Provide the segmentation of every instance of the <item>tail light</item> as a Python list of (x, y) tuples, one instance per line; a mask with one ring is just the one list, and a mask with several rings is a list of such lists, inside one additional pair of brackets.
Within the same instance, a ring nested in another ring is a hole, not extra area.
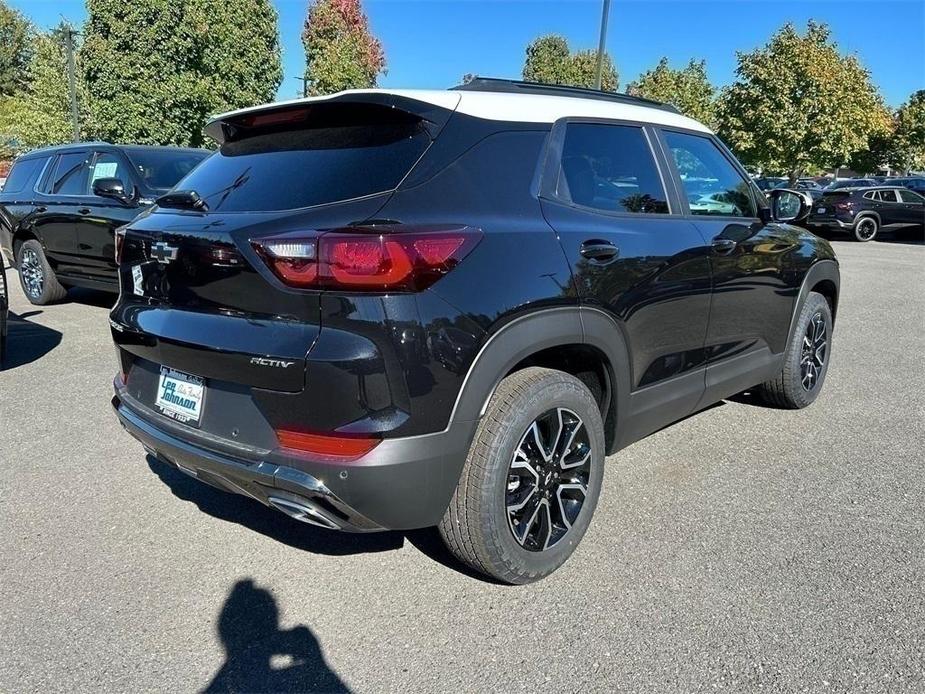
[(354, 291), (420, 291), (431, 285), (455, 267), (477, 244), (482, 236), (480, 230), (468, 226), (418, 227), (377, 226), (341, 229), (312, 236), (295, 234), (251, 240), (252, 245), (279, 279), (289, 286), (304, 288), (336, 288)]
[(114, 233), (115, 249), (115, 260), (116, 264), (121, 263), (122, 251), (127, 229), (127, 227), (123, 226), (117, 228)]
[(841, 210), (848, 210), (852, 209), (854, 205), (852, 201), (844, 200), (842, 201), (838, 201), (833, 204), (833, 208)]
[(344, 461), (354, 460), (369, 452), (380, 443), (382, 439), (357, 436), (318, 434), (284, 430), (278, 430), (276, 434), (281, 448), (290, 452), (305, 454)]

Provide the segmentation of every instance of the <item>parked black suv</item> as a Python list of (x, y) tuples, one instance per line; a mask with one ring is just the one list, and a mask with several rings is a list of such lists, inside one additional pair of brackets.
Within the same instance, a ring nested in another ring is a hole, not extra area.
[(33, 151), (16, 159), (0, 195), (0, 248), (18, 269), (23, 290), (31, 303), (41, 305), (63, 298), (68, 286), (82, 286), (118, 292), (118, 280), (114, 257), (114, 230), (132, 219), (210, 154), (204, 150), (163, 147), (122, 146), (103, 143), (78, 143)]
[[(213, 486), (257, 499), (303, 522), (346, 531), (438, 527), (449, 548), (465, 563), (504, 582), (525, 583), (548, 575), (569, 557), (588, 527), (600, 493), (605, 456), (724, 397), (757, 387), (774, 405), (802, 408), (817, 398), (825, 378), (839, 288), (838, 264), (827, 241), (779, 221), (737, 161), (707, 128), (660, 104), (618, 95), (501, 81), (479, 80), (451, 91), (362, 91), (232, 112), (206, 125), (221, 150), (184, 179), (163, 202), (134, 221), (120, 240), (122, 292), (110, 320), (120, 362), (112, 403), (123, 425), (152, 455)], [(808, 212), (808, 195), (781, 190), (771, 196), (778, 218), (797, 218)]]
[(873, 187), (848, 188), (831, 191), (827, 190), (820, 199), (816, 200), (807, 222), (809, 228), (820, 228), (850, 233), (856, 240), (864, 242), (873, 240), (882, 231), (897, 231), (922, 230), (925, 225), (925, 197), (904, 187), (886, 186)]

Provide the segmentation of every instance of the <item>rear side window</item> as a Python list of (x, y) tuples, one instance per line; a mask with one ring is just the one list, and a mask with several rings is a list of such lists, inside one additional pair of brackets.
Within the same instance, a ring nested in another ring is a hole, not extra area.
[(308, 207), (362, 197), (395, 189), (425, 151), (431, 140), (420, 118), (395, 109), (365, 105), (346, 110), (341, 106), (303, 123), (276, 123), (268, 117), (271, 127), (249, 131), (245, 128), (180, 182), (175, 188), (195, 190), (204, 199), (210, 210), (229, 212), (270, 211)]
[(20, 192), (26, 189), (29, 183), (34, 181), (39, 174), (48, 157), (35, 157), (30, 159), (18, 160), (13, 166), (5, 183), (2, 188), (3, 192), (13, 193)]
[(50, 190), (51, 194), (78, 196), (88, 195), (89, 173), (89, 152), (69, 152), (59, 156), (53, 176)]
[(557, 197), (581, 206), (609, 212), (638, 213), (669, 213), (666, 196), (650, 146), (641, 128), (632, 126), (580, 123), (569, 123), (566, 127), (561, 163), (556, 188)]
[(877, 197), (880, 201), (887, 202), (892, 202), (894, 203), (899, 201), (895, 190), (883, 190), (877, 192)]
[(669, 131), (664, 131), (665, 139), (676, 164), (684, 192), (692, 215), (743, 217), (757, 217), (757, 210), (749, 182), (744, 179), (712, 140), (704, 137)]

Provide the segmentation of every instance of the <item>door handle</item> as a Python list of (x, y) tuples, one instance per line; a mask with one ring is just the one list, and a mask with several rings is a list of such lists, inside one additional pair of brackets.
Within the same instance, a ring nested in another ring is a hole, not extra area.
[(46, 206), (39, 206), (35, 208), (35, 212), (38, 213), (42, 213), (48, 210)]
[(731, 239), (726, 238), (716, 237), (711, 242), (712, 249), (718, 254), (726, 255), (732, 252), (737, 247), (737, 242)]
[(616, 259), (619, 255), (619, 248), (612, 243), (604, 240), (593, 239), (583, 242), (580, 247), (579, 253), (585, 258), (600, 264), (604, 264)]
[(78, 208), (77, 212), (83, 215), (86, 215), (91, 213), (91, 208), (86, 207), (85, 207)]

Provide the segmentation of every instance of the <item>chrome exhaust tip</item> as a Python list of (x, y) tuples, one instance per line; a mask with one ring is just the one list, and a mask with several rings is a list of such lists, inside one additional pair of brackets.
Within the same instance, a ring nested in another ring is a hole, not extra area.
[(296, 520), (332, 530), (339, 530), (340, 526), (323, 512), (308, 501), (297, 501), (273, 496), (269, 496), (266, 501), (273, 507)]

